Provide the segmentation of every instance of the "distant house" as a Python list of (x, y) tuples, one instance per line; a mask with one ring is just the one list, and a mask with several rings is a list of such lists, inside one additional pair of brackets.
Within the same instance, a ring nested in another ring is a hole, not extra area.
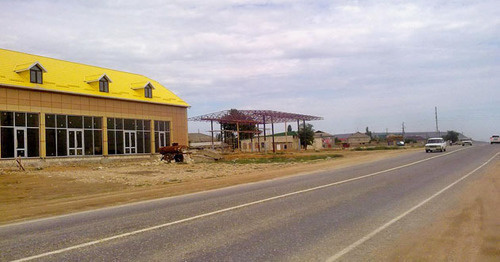
[[(258, 152), (273, 151), (273, 140), (272, 136), (268, 136), (265, 141), (263, 137), (250, 139), (241, 140), (241, 152)], [(274, 139), (274, 144), (276, 152), (293, 151), (297, 151), (299, 148), (299, 138), (295, 135), (287, 135), (285, 136), (283, 132), (282, 134), (275, 134)]]
[(348, 137), (352, 135), (352, 133), (348, 133), (350, 134), (335, 134), (334, 137), (339, 140), (339, 141), (347, 143), (346, 142)]
[(391, 134), (386, 137), (387, 143), (389, 145), (396, 145), (398, 142), (403, 141), (404, 141), (404, 139), (403, 135), (393, 134)]
[(346, 142), (351, 146), (357, 146), (370, 144), (369, 143), (371, 139), (370, 136), (367, 135), (359, 132), (357, 132), (347, 137)]
[(319, 131), (315, 131), (313, 144), (309, 146), (308, 145), (308, 149), (321, 150), (319, 149), (331, 148), (335, 147), (335, 137), (331, 134), (318, 130)]
[[(188, 135), (189, 145), (190, 147), (197, 148), (210, 148), (212, 145), (212, 136), (200, 133), (189, 133)], [(214, 143), (215, 148), (216, 147), (220, 147), (221, 143), (222, 142), (218, 141), (215, 135), (213, 139)]]

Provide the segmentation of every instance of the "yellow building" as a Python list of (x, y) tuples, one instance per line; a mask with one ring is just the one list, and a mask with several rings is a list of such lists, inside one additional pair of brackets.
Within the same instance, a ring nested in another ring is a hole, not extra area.
[(78, 156), (96, 156), (150, 154), (156, 152), (158, 147), (175, 144), (188, 145), (187, 124), (187, 103), (157, 82), (141, 75), (18, 52), (0, 48), (0, 158), (31, 157), (36, 158)]

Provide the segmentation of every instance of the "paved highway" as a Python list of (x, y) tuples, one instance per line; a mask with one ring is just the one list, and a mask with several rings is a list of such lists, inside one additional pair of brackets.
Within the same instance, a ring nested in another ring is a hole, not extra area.
[(481, 175), (481, 170), (494, 161), (500, 161), (500, 146), (476, 145), (472, 147), (453, 147), (443, 153), (415, 152), (394, 158), (333, 171), (322, 171), (313, 174), (301, 175), (176, 197), (162, 199), (3, 226), (0, 226), (0, 261), (227, 261), (357, 261), (369, 259), (372, 252), (391, 245), (397, 238), (428, 222), (436, 214), (452, 205), (458, 196), (460, 189)]

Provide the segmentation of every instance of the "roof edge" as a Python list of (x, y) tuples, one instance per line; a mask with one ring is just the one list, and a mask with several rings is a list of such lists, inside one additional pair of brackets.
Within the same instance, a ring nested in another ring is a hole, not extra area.
[(14, 72), (18, 73), (29, 70), (35, 66), (37, 66), (45, 73), (48, 71), (43, 67), (39, 61), (35, 61), (34, 63), (28, 63), (17, 65), (15, 66), (14, 71)]
[(86, 76), (84, 81), (87, 83), (97, 82), (101, 80), (102, 78), (106, 78), (111, 84), (112, 82), (111, 78), (104, 73), (105, 74), (100, 75), (96, 75)]
[(117, 100), (135, 102), (145, 103), (149, 104), (166, 105), (179, 107), (190, 108), (192, 107), (189, 104), (185, 105), (174, 104), (170, 103), (165, 103), (150, 101), (146, 101), (138, 100), (123, 98), (112, 97), (93, 95), (67, 91), (52, 90), (48, 90), (43, 88), (37, 87), (30, 87), (13, 85), (0, 83), (0, 87), (5, 86), (3, 87), (12, 88), (18, 88), (28, 90), (32, 90), (53, 93), (58, 93), (74, 95), (82, 96), (99, 98)]

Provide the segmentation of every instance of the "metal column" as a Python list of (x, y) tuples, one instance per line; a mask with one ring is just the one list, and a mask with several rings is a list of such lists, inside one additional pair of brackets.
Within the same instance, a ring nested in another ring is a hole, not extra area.
[(209, 121), (211, 122), (211, 147), (213, 151), (214, 149), (214, 135), (213, 124), (213, 120)]
[(273, 118), (271, 115), (272, 134), (272, 138), (273, 148), (273, 153), (276, 153), (275, 145), (274, 132), (274, 125)]
[(301, 143), (299, 134), (300, 128), (300, 123), (299, 121), (301, 120), (297, 119), (297, 130), (298, 146), (298, 151), (300, 151), (301, 147)]

